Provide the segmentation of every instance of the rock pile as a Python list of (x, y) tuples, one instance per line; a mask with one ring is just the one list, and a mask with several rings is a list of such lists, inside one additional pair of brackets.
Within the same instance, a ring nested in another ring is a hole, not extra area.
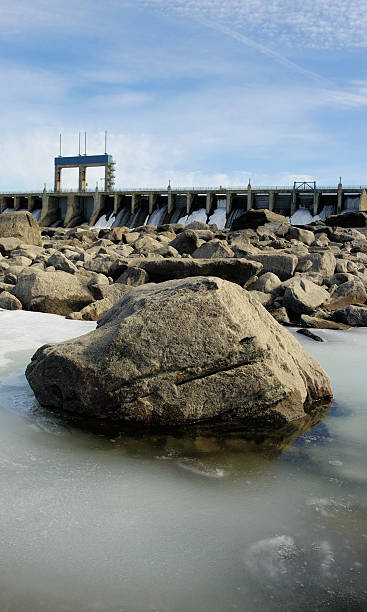
[(367, 214), (359, 212), (336, 216), (301, 227), (291, 226), (285, 217), (266, 211), (249, 211), (240, 216), (237, 231), (220, 230), (215, 226), (196, 222), (188, 226), (170, 224), (157, 227), (147, 225), (133, 229), (120, 227), (109, 230), (84, 227), (70, 228), (43, 228), (41, 234), (33, 217), (28, 213), (3, 213), (0, 217), (0, 308), (18, 308), (55, 313), (86, 320), (97, 320), (134, 287), (151, 282), (157, 283), (197, 276), (213, 276), (234, 282), (246, 289), (281, 323), (313, 328), (343, 329), (347, 326), (366, 325), (367, 313)]

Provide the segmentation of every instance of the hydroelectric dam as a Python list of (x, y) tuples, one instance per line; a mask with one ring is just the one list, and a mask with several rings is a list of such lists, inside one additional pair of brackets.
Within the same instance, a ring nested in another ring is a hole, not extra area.
[[(145, 224), (158, 225), (180, 222), (186, 224), (193, 220), (215, 223), (220, 227), (230, 227), (235, 219), (248, 209), (267, 209), (291, 218), (295, 217), (295, 222), (300, 224), (310, 222), (315, 216), (322, 218), (348, 210), (355, 211), (367, 211), (367, 186), (344, 186), (341, 181), (335, 186), (317, 186), (315, 182), (295, 182), (290, 186), (252, 186), (250, 181), (247, 186), (233, 187), (204, 187), (186, 188), (170, 186), (162, 189), (152, 188), (114, 189), (114, 162), (111, 155), (81, 155), (69, 157), (61, 156), (61, 148), (60, 155), (54, 158), (55, 175), (53, 192), (45, 189), (41, 192), (0, 192), (0, 213), (26, 209), (35, 216), (41, 226), (68, 227), (83, 225), (104, 227), (119, 226), (137, 227)], [(104, 167), (105, 175), (103, 192), (96, 187), (94, 191), (87, 191), (86, 173), (88, 167)], [(79, 168), (79, 187), (74, 191), (63, 191), (62, 186), (62, 172), (63, 168)]]
[(250, 184), (246, 187), (175, 188), (170, 186), (164, 189), (124, 189), (105, 191), (80, 191), (70, 192), (58, 191), (26, 192), (9, 192), (0, 194), (0, 213), (26, 209), (35, 215), (41, 226), (54, 226), (73, 227), (79, 225), (120, 226), (137, 227), (144, 224), (160, 225), (166, 223), (186, 222), (194, 219), (229, 227), (238, 216), (248, 209), (267, 209), (291, 218), (298, 211), (304, 211), (304, 219), (318, 215), (322, 218), (348, 210), (357, 211), (362, 210), (367, 211), (367, 187), (362, 186), (344, 187), (340, 182), (338, 186), (317, 187), (312, 183), (296, 183), (292, 186), (254, 187)]

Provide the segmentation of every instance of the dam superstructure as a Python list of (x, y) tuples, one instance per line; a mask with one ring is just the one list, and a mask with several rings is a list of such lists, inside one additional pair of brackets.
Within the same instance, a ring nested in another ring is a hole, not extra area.
[(232, 220), (248, 209), (267, 209), (286, 216), (292, 216), (299, 209), (307, 210), (310, 216), (341, 213), (345, 210), (367, 210), (367, 186), (343, 186), (341, 182), (335, 186), (318, 186), (314, 183), (301, 182), (288, 186), (253, 186), (249, 183), (246, 187), (175, 188), (170, 185), (164, 189), (150, 188), (131, 188), (101, 191), (96, 187), (95, 191), (78, 190), (74, 191), (63, 191), (59, 190), (35, 192), (4, 192), (0, 194), (0, 212), (15, 210), (29, 210), (37, 217), (41, 226), (59, 225), (69, 227), (84, 224), (93, 226), (102, 217), (113, 220), (114, 224), (136, 227), (145, 223), (159, 224), (176, 222), (200, 210), (202, 217), (209, 221), (213, 215), (220, 215), (227, 227), (231, 226)]

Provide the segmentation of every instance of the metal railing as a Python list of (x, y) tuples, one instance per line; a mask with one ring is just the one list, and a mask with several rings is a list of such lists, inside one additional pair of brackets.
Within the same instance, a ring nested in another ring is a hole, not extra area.
[[(228, 192), (234, 192), (247, 194), (248, 186), (220, 186), (216, 187), (214, 186), (172, 187), (168, 188), (150, 187), (145, 186), (140, 188), (134, 187), (114, 187), (111, 191), (98, 190), (98, 193), (105, 194), (117, 194), (122, 193), (129, 194), (138, 193), (147, 195), (152, 192), (159, 193), (166, 195), (171, 191), (176, 194), (190, 192), (194, 192), (205, 195), (206, 192), (214, 192), (225, 195)], [(61, 191), (56, 191), (52, 189), (42, 190), (0, 190), (0, 195), (10, 196), (15, 195), (23, 196), (32, 195), (42, 196), (43, 193), (61, 195), (73, 193), (81, 193), (94, 194), (97, 190), (91, 188), (81, 191), (77, 188), (68, 188)], [(256, 193), (258, 191), (285, 191), (290, 193), (294, 190), (292, 185), (283, 186), (251, 186), (251, 191)], [(344, 192), (348, 190), (358, 190), (367, 189), (367, 185), (343, 185), (342, 189)], [(324, 190), (337, 191), (338, 185), (317, 185), (316, 191)], [(306, 189), (297, 193), (309, 193)]]

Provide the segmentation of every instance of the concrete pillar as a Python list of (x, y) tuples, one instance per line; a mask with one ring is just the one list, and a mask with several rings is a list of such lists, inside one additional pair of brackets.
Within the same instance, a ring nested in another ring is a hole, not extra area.
[(32, 212), (34, 208), (34, 196), (33, 196), (29, 194), (27, 198), (27, 210), (30, 212)]
[(167, 203), (167, 213), (171, 215), (173, 211), (174, 205), (174, 199), (175, 201), (174, 195), (173, 195), (171, 190), (169, 188), (168, 192)]
[(186, 195), (186, 213), (188, 216), (191, 212), (193, 198), (193, 194), (189, 192)]
[(71, 193), (67, 195), (67, 209), (65, 218), (64, 223), (64, 227), (73, 227), (80, 224), (82, 215), (80, 199), (76, 195)]
[(114, 208), (113, 206), (114, 215), (118, 215), (117, 214), (119, 210), (120, 205), (121, 197), (119, 194), (115, 193), (113, 197), (114, 197)]
[(343, 208), (343, 194), (342, 185), (340, 182), (338, 185), (337, 204), (337, 214), (339, 214), (342, 212)]
[(79, 166), (79, 192), (85, 192), (86, 190), (86, 172), (87, 168), (84, 166)]
[(0, 196), (0, 213), (2, 213), (6, 208), (6, 200), (4, 196)]
[(56, 192), (60, 192), (61, 190), (61, 176), (62, 168), (60, 167), (55, 167), (55, 172), (54, 191)]
[(59, 203), (57, 197), (51, 197), (48, 193), (44, 191), (42, 195), (42, 208), (41, 215), (39, 221), (39, 225), (45, 227), (49, 226), (53, 223), (59, 219)]
[(359, 211), (367, 211), (367, 194), (366, 189), (363, 189), (360, 196), (359, 205)]
[(209, 215), (210, 215), (212, 209), (213, 201), (213, 195), (215, 195), (211, 192), (208, 192), (206, 195), (206, 214)]
[(13, 200), (14, 210), (18, 210), (20, 207), (21, 200), (19, 196), (15, 195), (14, 196)]
[(297, 204), (297, 192), (295, 191), (293, 191), (291, 202), (290, 216), (292, 216), (296, 211), (298, 207)]
[(130, 211), (132, 215), (135, 213), (136, 203), (137, 198), (136, 197), (137, 194), (136, 193), (132, 193), (131, 200), (131, 209)]
[(275, 194), (274, 192), (270, 192), (269, 195), (269, 211), (273, 211), (274, 210), (275, 202)]
[(251, 184), (249, 182), (247, 192), (247, 210), (251, 210), (253, 206), (253, 197)]
[(102, 195), (96, 188), (96, 190), (94, 194), (94, 206), (92, 214), (89, 220), (88, 219), (88, 224), (92, 226), (97, 222), (98, 218), (99, 218), (103, 208), (103, 202)]
[(228, 218), (232, 210), (232, 193), (228, 192), (226, 194), (226, 214), (227, 218)]
[(149, 195), (149, 215), (151, 215), (156, 205), (158, 197), (157, 194), (151, 193)]
[(319, 191), (315, 191), (314, 195), (313, 210), (313, 216), (315, 216), (318, 214), (319, 204)]

